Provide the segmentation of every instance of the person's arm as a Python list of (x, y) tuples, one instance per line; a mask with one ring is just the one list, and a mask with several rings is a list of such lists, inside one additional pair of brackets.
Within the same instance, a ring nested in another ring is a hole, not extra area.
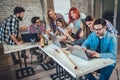
[(112, 37), (114, 38), (111, 38), (110, 42), (108, 47), (110, 48), (108, 50), (110, 51), (106, 53), (100, 53), (100, 57), (104, 58), (108, 58), (115, 59), (117, 54), (117, 37)]
[(81, 38), (85, 35), (83, 27), (84, 27), (83, 24), (83, 23), (80, 24), (81, 30), (81, 31), (79, 35), (80, 39)]
[(92, 37), (93, 33), (91, 33), (88, 37), (83, 43), (81, 46), (84, 48), (89, 48), (90, 46), (91, 41), (92, 43)]
[(71, 34), (72, 33), (72, 29), (69, 27), (67, 27), (68, 33)]
[(55, 33), (56, 37), (59, 33), (59, 32), (58, 29)]
[(13, 18), (12, 20), (11, 18), (11, 21), (9, 25), (10, 26), (10, 30), (9, 33), (10, 37), (17, 45), (23, 43), (22, 41), (18, 41), (17, 37), (16, 39), (17, 34), (15, 34), (16, 32), (16, 28), (14, 27), (18, 25), (17, 24), (15, 21), (17, 21)]
[(18, 41), (18, 40), (14, 34), (10, 36), (13, 41), (18, 45), (23, 43), (23, 41)]

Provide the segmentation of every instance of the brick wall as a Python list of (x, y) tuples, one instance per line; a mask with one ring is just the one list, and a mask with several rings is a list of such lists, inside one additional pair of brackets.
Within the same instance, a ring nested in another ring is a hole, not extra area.
[(14, 7), (19, 6), (23, 7), (23, 9), (24, 7), (26, 11), (25, 13), (24, 20), (19, 24), (23, 25), (26, 25), (27, 26), (31, 24), (30, 19), (31, 21), (31, 17), (36, 16), (38, 16), (42, 18), (42, 11), (41, 7), (40, 0), (0, 0), (0, 24), (5, 18), (5, 17), (10, 15), (14, 13), (13, 12)]
[[(25, 25), (27, 26), (31, 24), (30, 19), (31, 21), (31, 17), (36, 16), (40, 16), (41, 18), (42, 19), (43, 19), (42, 10), (42, 9), (41, 5), (40, 0), (0, 0), (0, 25), (2, 22), (5, 18), (5, 17), (11, 15), (9, 14), (13, 14), (13, 11), (14, 7), (19, 6), (20, 6), (24, 7), (26, 11), (25, 14), (24, 20), (19, 24), (24, 25)], [(71, 2), (71, 7), (73, 6), (78, 8), (80, 12), (82, 12), (86, 14), (86, 15), (90, 14), (91, 16), (93, 13), (93, 6), (90, 6), (93, 4), (93, 0), (70, 0)], [(48, 8), (52, 8), (54, 7), (53, 4), (53, 0), (44, 0), (45, 3), (44, 8), (45, 8), (44, 11), (45, 9), (44, 14), (46, 20), (47, 15), (46, 17), (46, 13)]]
[(86, 14), (87, 15), (93, 15), (93, 0), (71, 0), (71, 7), (75, 7), (79, 9), (79, 11)]

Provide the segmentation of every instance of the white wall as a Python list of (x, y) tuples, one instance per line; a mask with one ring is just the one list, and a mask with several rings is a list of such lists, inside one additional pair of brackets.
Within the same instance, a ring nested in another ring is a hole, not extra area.
[(60, 13), (64, 15), (66, 21), (68, 22), (68, 14), (70, 7), (70, 0), (53, 0), (54, 5), (54, 9), (56, 13)]

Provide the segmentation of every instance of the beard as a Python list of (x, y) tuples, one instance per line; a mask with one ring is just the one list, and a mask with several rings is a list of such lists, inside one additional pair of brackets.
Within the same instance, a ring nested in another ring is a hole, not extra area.
[(19, 16), (18, 18), (21, 22), (23, 20), (22, 17)]

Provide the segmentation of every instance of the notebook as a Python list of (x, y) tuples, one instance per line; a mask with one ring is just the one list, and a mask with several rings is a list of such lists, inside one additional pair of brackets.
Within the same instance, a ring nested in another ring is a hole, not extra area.
[(31, 42), (31, 39), (35, 39), (35, 42), (39, 42), (38, 34), (36, 33), (22, 33), (21, 36), (23, 41), (26, 42)]

